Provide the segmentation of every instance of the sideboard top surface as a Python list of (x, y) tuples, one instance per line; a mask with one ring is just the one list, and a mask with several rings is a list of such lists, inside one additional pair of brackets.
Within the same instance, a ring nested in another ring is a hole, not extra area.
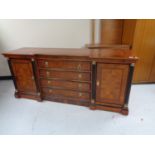
[(69, 57), (73, 56), (80, 57), (85, 57), (97, 59), (99, 58), (104, 59), (127, 59), (134, 60), (134, 61), (138, 58), (131, 54), (131, 50), (117, 49), (95, 49), (77, 48), (20, 48), (20, 49), (9, 51), (3, 53), (4, 56), (12, 58), (10, 57), (18, 55), (29, 56), (65, 56)]

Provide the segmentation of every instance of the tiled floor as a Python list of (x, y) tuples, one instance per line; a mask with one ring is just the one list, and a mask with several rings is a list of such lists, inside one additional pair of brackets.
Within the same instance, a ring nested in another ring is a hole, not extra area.
[(95, 110), (97, 111), (92, 111), (85, 107), (59, 103), (45, 101), (41, 102), (25, 99), (18, 99), (14, 98), (14, 89), (12, 81), (0, 81), (0, 134), (155, 134), (155, 85), (136, 85), (132, 86), (131, 97), (130, 96), (129, 109), (130, 109), (129, 116), (125, 116), (115, 113), (103, 111)]

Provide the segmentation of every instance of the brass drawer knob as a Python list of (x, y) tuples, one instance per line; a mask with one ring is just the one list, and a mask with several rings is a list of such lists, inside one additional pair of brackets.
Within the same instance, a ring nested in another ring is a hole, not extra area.
[(82, 74), (79, 74), (78, 77), (81, 78), (82, 78)]
[(48, 66), (48, 62), (46, 60), (45, 65), (47, 68)]
[(79, 64), (77, 68), (79, 70), (81, 70), (81, 64)]
[(81, 90), (82, 87), (82, 84), (80, 84), (82, 83), (78, 84), (78, 86)]
[(49, 76), (50, 74), (50, 72), (46, 72), (46, 75)]
[(82, 95), (81, 91), (79, 94), (79, 97), (83, 96)]
[(48, 81), (48, 84), (51, 84), (51, 81)]
[(52, 90), (50, 88), (49, 93), (52, 93)]

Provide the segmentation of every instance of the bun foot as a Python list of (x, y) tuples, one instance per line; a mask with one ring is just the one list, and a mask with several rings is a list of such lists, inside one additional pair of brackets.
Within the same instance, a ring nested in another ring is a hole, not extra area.
[(14, 95), (16, 98), (20, 98), (20, 96), (18, 92), (15, 92)]
[(121, 109), (120, 113), (123, 115), (126, 115), (126, 117), (129, 113), (128, 107)]
[(40, 98), (37, 99), (38, 102), (42, 102), (43, 100)]
[(95, 105), (91, 105), (88, 107), (92, 110), (96, 110), (96, 106)]

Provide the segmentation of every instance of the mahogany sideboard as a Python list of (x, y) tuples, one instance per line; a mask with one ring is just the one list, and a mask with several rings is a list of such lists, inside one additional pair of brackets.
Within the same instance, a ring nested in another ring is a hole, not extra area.
[(13, 79), (15, 88), (15, 98), (25, 98), (34, 99), (39, 101), (46, 100), (67, 103), (85, 106), (89, 107), (91, 109), (99, 109), (111, 111), (120, 113), (128, 116), (128, 103), (134, 67), (137, 57), (131, 55), (130, 50), (116, 49), (72, 49), (50, 48), (23, 48), (11, 51), (5, 52), (4, 51), (3, 55), (8, 58), (8, 62)]

